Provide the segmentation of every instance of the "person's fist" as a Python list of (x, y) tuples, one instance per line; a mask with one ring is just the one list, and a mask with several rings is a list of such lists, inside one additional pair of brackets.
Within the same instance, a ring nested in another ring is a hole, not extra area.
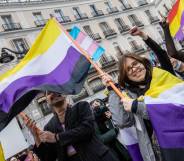
[(121, 100), (121, 101), (123, 104), (125, 111), (130, 112), (131, 112), (132, 107), (133, 99), (124, 98), (124, 99)]
[(129, 30), (129, 33), (133, 36), (139, 36), (145, 40), (147, 40), (148, 36), (141, 30), (136, 26), (135, 26)]
[(55, 134), (49, 131), (43, 131), (39, 133), (39, 137), (41, 141), (41, 142), (46, 143), (44, 142), (49, 143), (55, 143), (56, 141)]
[(109, 74), (105, 73), (100, 75), (102, 78), (102, 82), (105, 86), (109, 86), (109, 84), (108, 83), (112, 81), (112, 78)]

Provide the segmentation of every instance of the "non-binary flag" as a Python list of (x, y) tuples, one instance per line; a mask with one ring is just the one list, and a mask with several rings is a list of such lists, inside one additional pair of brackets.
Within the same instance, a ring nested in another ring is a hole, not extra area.
[(175, 4), (173, 6), (171, 10), (168, 15), (167, 19), (169, 23), (170, 32), (172, 36), (178, 40), (179, 40), (179, 41), (184, 39), (184, 0), (177, 0)]
[(78, 27), (74, 26), (70, 32), (70, 34), (75, 41), (76, 39), (76, 41), (80, 46), (82, 48), (91, 56), (94, 61), (98, 61), (102, 55), (103, 53), (104, 55), (105, 49), (103, 48), (99, 45), (91, 38), (79, 29)]
[(144, 99), (151, 122), (160, 146), (163, 158), (164, 161), (184, 161), (184, 82), (178, 78), (168, 72), (158, 68), (153, 68), (153, 74), (152, 79), (149, 90), (146, 93)]
[(11, 119), (24, 109), (41, 90), (43, 91), (47, 90), (64, 94), (76, 94), (80, 92), (83, 87), (83, 84), (90, 68), (90, 64), (86, 58), (82, 53), (78, 47), (74, 44), (71, 37), (62, 29), (60, 25), (55, 19), (50, 19), (39, 35), (29, 51), (24, 58), (17, 66), (1, 75), (0, 76), (0, 131), (9, 123)]
[(0, 144), (0, 161), (5, 161), (5, 159), (3, 149), (1, 143)]

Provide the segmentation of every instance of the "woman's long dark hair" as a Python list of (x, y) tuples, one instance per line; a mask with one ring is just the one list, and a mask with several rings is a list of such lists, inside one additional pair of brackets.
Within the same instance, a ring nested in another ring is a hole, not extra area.
[[(126, 87), (124, 86), (129, 85), (129, 89), (132, 90), (130, 89), (135, 89), (137, 90), (139, 85), (143, 85), (147, 86), (144, 88), (148, 89), (150, 84), (150, 82), (152, 78), (152, 66), (148, 59), (147, 59), (143, 57), (141, 57), (135, 54), (129, 53), (131, 54), (126, 54), (121, 57), (119, 61), (119, 76), (118, 80), (119, 84), (121, 87)], [(144, 81), (140, 82), (135, 82), (128, 79), (126, 68), (126, 58), (130, 58), (135, 60), (139, 62), (144, 65), (144, 66), (146, 69), (146, 76)], [(138, 90), (136, 93), (139, 95), (139, 94)], [(133, 92), (135, 92), (134, 90)]]

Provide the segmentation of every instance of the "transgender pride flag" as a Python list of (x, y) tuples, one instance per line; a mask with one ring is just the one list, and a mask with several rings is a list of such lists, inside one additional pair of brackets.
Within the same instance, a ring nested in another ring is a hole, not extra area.
[(40, 90), (44, 91), (46, 90), (60, 93), (65, 94), (76, 94), (80, 92), (83, 86), (84, 81), (87, 76), (90, 64), (86, 58), (81, 54), (80, 50), (76, 47), (71, 38), (67, 35), (65, 33), (55, 19), (50, 19), (37, 38), (33, 45), (22, 61), (16, 66), (13, 69), (9, 70), (0, 76), (0, 131), (8, 124), (10, 120), (14, 117), (27, 106)]
[(77, 42), (80, 46), (82, 48), (91, 56), (94, 61), (100, 60), (98, 59), (100, 58), (103, 53), (104, 55), (105, 49), (100, 46), (92, 39), (84, 33), (81, 31), (80, 30), (78, 27), (74, 26), (70, 33), (70, 34), (74, 40), (78, 41)]

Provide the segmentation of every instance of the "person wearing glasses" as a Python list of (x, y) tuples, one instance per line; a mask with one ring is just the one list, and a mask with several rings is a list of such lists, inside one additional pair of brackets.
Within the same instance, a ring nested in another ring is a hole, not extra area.
[[(144, 95), (149, 88), (153, 77), (153, 72), (154, 68), (149, 60), (143, 57), (137, 55), (137, 54), (130, 53), (122, 56), (119, 60), (119, 74), (118, 87), (128, 95), (132, 99), (127, 99), (121, 100), (110, 87), (108, 87), (109, 91), (109, 108), (112, 113), (112, 118), (116, 125), (121, 129), (128, 127), (135, 126), (138, 139), (139, 147), (144, 161), (161, 161), (162, 159), (160, 149), (158, 145), (157, 141), (153, 132), (153, 130), (145, 105), (143, 101), (137, 100), (140, 96)], [(164, 50), (154, 41), (137, 27), (134, 27), (129, 31), (132, 36), (140, 36), (145, 42), (155, 53), (159, 61), (161, 70), (163, 70), (175, 75), (175, 73), (169, 58), (165, 50)], [(112, 76), (105, 74), (102, 77), (104, 83), (108, 86), (108, 82), (112, 80)]]

